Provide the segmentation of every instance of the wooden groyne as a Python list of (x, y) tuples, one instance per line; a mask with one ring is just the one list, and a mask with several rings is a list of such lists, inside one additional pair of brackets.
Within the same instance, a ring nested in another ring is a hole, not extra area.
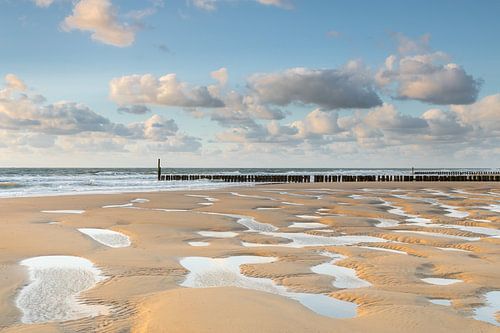
[(414, 171), (409, 175), (371, 175), (317, 174), (236, 174), (214, 174), (210, 173), (204, 174), (162, 174), (160, 160), (158, 160), (158, 181), (187, 181), (206, 180), (218, 182), (235, 183), (342, 183), (365, 182), (500, 182), (500, 171), (487, 172), (483, 171), (476, 172), (470, 171)]
[(219, 182), (244, 183), (327, 183), (350, 182), (496, 182), (500, 181), (500, 171), (493, 171), (489, 172), (483, 171), (476, 172), (470, 171), (430, 171), (426, 170), (422, 171), (415, 171), (411, 174), (392, 175), (360, 175), (328, 174), (162, 174), (160, 160), (158, 160), (158, 181), (190, 181), (205, 180)]
[(164, 181), (189, 181), (204, 180), (224, 182), (245, 183), (325, 183), (348, 182), (495, 182), (500, 181), (500, 174), (476, 175), (329, 175), (317, 175), (297, 175), (275, 174), (267, 174), (263, 175), (249, 174), (233, 175), (225, 174), (161, 174), (159, 180)]

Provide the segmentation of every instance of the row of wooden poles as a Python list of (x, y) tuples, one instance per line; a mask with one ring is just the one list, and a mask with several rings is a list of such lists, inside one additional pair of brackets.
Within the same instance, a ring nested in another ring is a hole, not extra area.
[(426, 181), (430, 182), (459, 181), (500, 181), (500, 175), (287, 175), (283, 174), (247, 175), (199, 174), (159, 174), (159, 180), (164, 181), (186, 181), (205, 180), (225, 182), (244, 183), (252, 182), (253, 183), (321, 183), (344, 182), (419, 182)]
[(225, 182), (244, 183), (321, 183), (344, 182), (443, 182), (450, 181), (454, 182), (481, 181), (485, 182), (500, 181), (500, 172), (481, 172), (475, 173), (471, 172), (457, 173), (453, 171), (445, 171), (438, 173), (426, 174), (416, 171), (409, 175), (336, 175), (328, 174), (302, 175), (280, 174), (265, 174), (261, 175), (255, 174), (240, 174), (236, 175), (220, 174), (162, 174), (160, 159), (158, 159), (158, 181), (186, 181), (205, 180)]
[(425, 171), (415, 171), (414, 174), (419, 175), (469, 175), (473, 176), (486, 175), (500, 175), (500, 171), (482, 171), (484, 170), (478, 171), (431, 171), (427, 170)]

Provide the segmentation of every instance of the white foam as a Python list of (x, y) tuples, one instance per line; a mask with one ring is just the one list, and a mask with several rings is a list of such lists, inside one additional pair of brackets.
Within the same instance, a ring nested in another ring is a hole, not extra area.
[(202, 247), (209, 246), (210, 244), (209, 242), (195, 241), (191, 241), (193, 242), (188, 242), (189, 245), (195, 247)]
[(181, 285), (186, 287), (195, 288), (200, 288), (221, 287), (230, 286), (266, 292), (283, 296), (296, 300), (311, 310), (321, 315), (336, 318), (351, 318), (356, 316), (356, 310), (357, 306), (353, 303), (339, 300), (322, 294), (313, 294), (288, 292), (285, 287), (276, 285), (271, 279), (248, 277), (244, 275), (240, 272), (240, 266), (244, 264), (258, 264), (274, 262), (276, 258), (268, 257), (246, 256), (235, 256), (237, 257), (219, 258), (193, 257), (187, 257), (180, 260), (182, 266), (190, 271), (185, 280)]
[(220, 238), (232, 238), (238, 235), (238, 233), (234, 232), (226, 231), (228, 232), (212, 231), (199, 231), (198, 234), (205, 237)]
[(422, 278), (421, 280), (426, 283), (436, 285), (449, 285), (461, 282), (463, 282), (463, 281), (459, 279), (439, 278)]
[(332, 254), (327, 256), (334, 259), (330, 262), (321, 264), (311, 267), (311, 271), (318, 274), (333, 276), (335, 279), (332, 283), (334, 287), (339, 288), (359, 288), (372, 286), (369, 282), (359, 278), (355, 270), (353, 269), (341, 266), (335, 265), (335, 263), (342, 260), (346, 258), (345, 256), (338, 254)]
[(99, 282), (107, 278), (88, 260), (83, 258), (70, 256), (42, 256), (24, 260), (19, 263), (28, 268), (30, 283), (22, 289), (16, 299), (16, 305), (23, 313), (21, 321), (25, 323), (40, 323), (73, 320), (85, 317), (92, 317), (109, 314), (109, 310), (106, 306), (85, 304), (78, 299), (80, 293), (93, 287)]
[(476, 308), (474, 311), (474, 319), (484, 321), (497, 326), (500, 326), (500, 322), (497, 319), (496, 315), (500, 309), (500, 291), (490, 291), (485, 294), (485, 305), (481, 307)]
[(428, 299), (429, 301), (430, 302), (437, 305), (447, 306), (451, 306), (451, 301), (447, 299)]
[(321, 228), (328, 227), (328, 225), (322, 223), (304, 222), (294, 222), (290, 225), (288, 226), (291, 228), (301, 228), (308, 229)]
[(61, 214), (82, 214), (86, 211), (84, 210), (43, 210), (42, 213), (46, 213)]
[(130, 238), (122, 233), (111, 230), (106, 229), (90, 228), (80, 228), (77, 230), (87, 235), (96, 241), (106, 246), (114, 248), (118, 248), (127, 247), (131, 245)]

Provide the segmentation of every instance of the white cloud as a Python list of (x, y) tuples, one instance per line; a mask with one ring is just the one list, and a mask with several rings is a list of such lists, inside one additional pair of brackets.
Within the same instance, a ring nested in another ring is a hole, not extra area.
[(285, 118), (286, 114), (279, 109), (266, 106), (261, 104), (257, 97), (242, 95), (234, 91), (231, 91), (224, 96), (224, 101), (225, 107), (212, 110), (210, 114), (212, 119), (224, 127), (233, 126), (240, 126), (253, 127), (256, 125), (255, 120), (259, 119), (270, 120), (279, 120)]
[[(500, 127), (497, 114), (500, 110), (500, 94), (486, 97), (486, 98), (470, 106), (451, 106), (450, 110), (430, 109), (419, 115), (408, 115), (397, 110), (394, 105), (386, 104), (368, 111), (357, 111), (350, 115), (339, 116), (336, 111), (313, 110), (302, 119), (286, 124), (280, 124), (276, 119), (263, 125), (255, 123), (251, 127), (234, 123), (232, 128), (217, 134), (216, 138), (220, 143), (237, 144), (232, 149), (243, 151), (264, 152), (271, 150), (289, 156), (304, 152), (330, 155), (335, 152), (346, 154), (361, 154), (363, 159), (367, 158), (367, 154), (379, 161), (381, 157), (392, 160), (395, 154), (399, 157), (414, 161), (424, 161), (429, 162), (453, 160), (474, 149), (482, 156), (480, 152), (483, 148), (491, 152), (499, 145)], [(431, 155), (433, 160), (429, 160)]]
[(249, 85), (254, 94), (263, 102), (283, 106), (293, 103), (302, 103), (308, 105), (315, 105), (328, 110), (346, 108), (368, 108), (383, 104), (375, 91), (371, 73), (359, 62), (352, 61), (339, 69), (320, 69), (294, 68), (276, 73), (253, 75), (249, 80)]
[(214, 0), (189, 0), (189, 3), (198, 8), (203, 10), (210, 11), (214, 11), (216, 8), (216, 1)]
[(338, 113), (333, 111), (327, 112), (323, 111), (319, 109), (316, 109), (311, 112), (302, 120), (296, 121), (291, 124), (291, 126), (297, 128), (299, 133), (299, 136), (305, 138), (311, 135), (328, 135), (336, 133), (340, 131), (338, 124)]
[(431, 109), (422, 114), (421, 118), (427, 122), (429, 129), (429, 137), (432, 141), (449, 140), (455, 142), (458, 140), (463, 140), (467, 132), (472, 130), (472, 128), (460, 122), (456, 114), (455, 113), (438, 109)]
[(363, 121), (371, 127), (389, 131), (402, 132), (406, 133), (421, 130), (427, 127), (426, 121), (420, 118), (404, 114), (397, 111), (394, 105), (390, 104), (385, 104), (376, 108), (367, 113)]
[[(65, 150), (70, 148), (85, 151), (89, 149), (112, 151), (127, 151), (126, 146), (155, 144), (171, 151), (197, 151), (201, 146), (200, 139), (180, 132), (176, 123), (173, 119), (167, 119), (159, 115), (153, 115), (144, 121), (128, 124), (123, 124), (112, 122), (107, 118), (96, 113), (84, 104), (66, 101), (62, 101), (46, 104), (44, 96), (23, 94), (8, 94), (0, 98), (0, 133), (2, 137), (7, 133), (9, 146), (16, 147), (46, 148), (57, 145), (58, 149)], [(14, 75), (9, 75), (5, 82), (7, 87), (18, 87), (21, 80)]]
[(386, 88), (390, 93), (395, 87), (394, 97), (398, 99), (411, 99), (438, 105), (461, 104), (470, 104), (476, 101), (482, 81), (471, 76), (460, 66), (450, 61), (450, 57), (443, 52), (427, 52), (429, 36), (424, 36), (418, 41), (414, 41), (403, 35), (399, 35), (399, 53), (404, 54), (412, 53), (412, 55), (391, 55), (385, 59), (385, 66), (376, 73), (376, 80), (379, 85)]
[(55, 1), (53, 0), (33, 0), (36, 5), (36, 6), (44, 8), (48, 7)]
[(500, 136), (500, 93), (487, 96), (473, 104), (465, 106), (451, 106), (451, 110), (456, 113), (461, 122), (473, 126), (484, 135), (491, 136)]
[(74, 6), (72, 15), (65, 18), (61, 25), (64, 30), (69, 31), (74, 29), (91, 32), (91, 38), (102, 43), (120, 47), (130, 46), (134, 41), (135, 37), (135, 33), (134, 29), (125, 23), (119, 22), (117, 14), (117, 10), (113, 5), (111, 0), (79, 0)]
[(140, 114), (145, 114), (151, 112), (151, 109), (148, 107), (144, 105), (133, 105), (131, 106), (127, 106), (119, 107), (117, 111), (120, 113), (127, 113), (139, 115)]
[(293, 5), (291, 1), (287, 0), (256, 0), (257, 2), (261, 4), (270, 6), (274, 6), (286, 9), (292, 9), (293, 7)]
[(199, 151), (202, 146), (200, 139), (195, 137), (180, 133), (178, 133), (174, 136), (168, 137), (168, 140), (161, 142), (149, 143), (146, 145), (146, 149), (156, 154), (164, 152), (195, 152)]
[(168, 137), (175, 135), (178, 130), (177, 125), (173, 119), (165, 119), (164, 117), (155, 114), (145, 121), (140, 123), (132, 124), (131, 127), (140, 130), (140, 135), (147, 139), (154, 141), (164, 141), (168, 139)]
[[(215, 11), (217, 8), (217, 2), (223, 2), (220, 0), (187, 0), (187, 3), (199, 9), (207, 11)], [(255, 0), (257, 3), (268, 6), (272, 6), (279, 7), (285, 9), (293, 9), (293, 3), (289, 0)], [(225, 0), (229, 2), (231, 0)]]
[(115, 78), (110, 81), (110, 98), (115, 102), (121, 105), (144, 104), (152, 104), (168, 106), (189, 107), (187, 108), (200, 107), (212, 108), (225, 106), (223, 102), (211, 94), (206, 86), (195, 86), (182, 82), (178, 81), (176, 74), (168, 74), (161, 77), (157, 78), (151, 74), (133, 75)]
[(23, 91), (24, 91), (28, 88), (27, 87), (24, 82), (20, 78), (13, 74), (7, 74), (5, 77), (6, 88), (10, 90)]
[(219, 69), (212, 72), (211, 73), (211, 77), (217, 81), (218, 81), (221, 86), (225, 86), (227, 84), (228, 80), (228, 73), (227, 68), (223, 67)]

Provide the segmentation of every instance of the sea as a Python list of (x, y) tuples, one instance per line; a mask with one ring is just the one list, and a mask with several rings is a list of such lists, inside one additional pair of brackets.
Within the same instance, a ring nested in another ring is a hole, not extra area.
[[(149, 168), (18, 168), (0, 168), (0, 197), (23, 197), (61, 195), (139, 192), (210, 189), (239, 185), (252, 186), (252, 184), (225, 183), (221, 182), (204, 180), (190, 181), (157, 181), (157, 170)], [(394, 174), (403, 175), (411, 173), (411, 169), (383, 168), (370, 169), (338, 168), (233, 168), (163, 168), (163, 174), (209, 174), (213, 173), (222, 174), (311, 174), (361, 175)], [(431, 169), (437, 171), (490, 171), (493, 169)]]

